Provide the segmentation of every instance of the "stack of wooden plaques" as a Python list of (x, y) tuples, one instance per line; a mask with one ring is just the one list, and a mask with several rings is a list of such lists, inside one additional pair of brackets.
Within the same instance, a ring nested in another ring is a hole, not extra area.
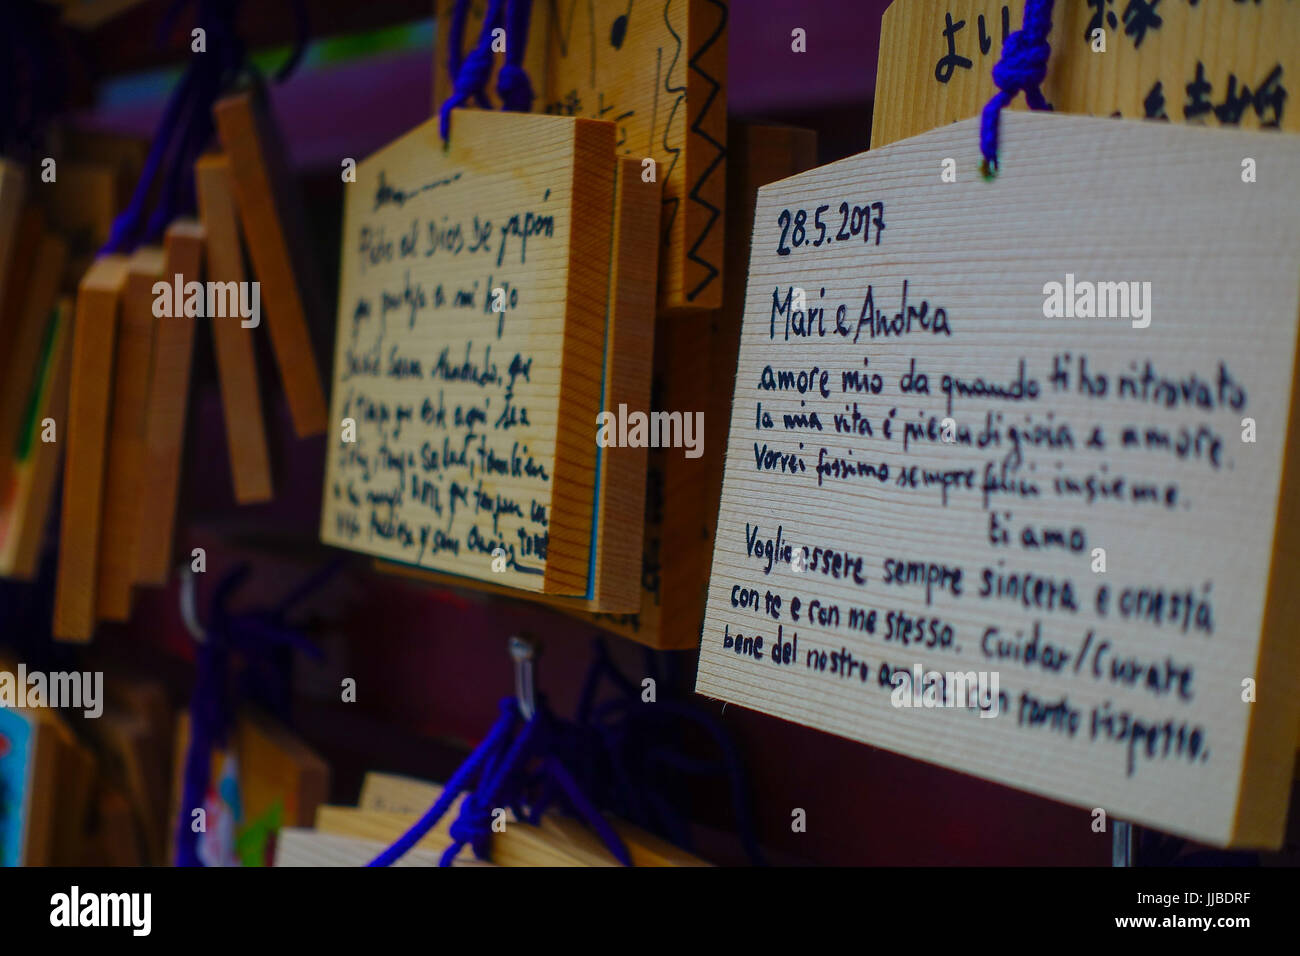
[[(130, 617), (135, 586), (165, 586), (172, 568), (196, 318), (210, 319), (223, 404), (234, 498), (240, 504), (268, 501), (272, 495), (270, 460), (254, 347), (266, 302), (266, 324), (297, 436), (308, 437), (324, 431), (325, 400), (308, 329), (322, 312), (322, 291), (277, 133), (260, 93), (249, 90), (220, 100), (213, 111), (226, 153), (202, 157), (194, 169), (201, 222), (180, 219), (169, 225), (162, 245), (94, 259), (78, 278), (76, 331), (72, 346), (66, 465), (54, 632), (59, 640), (88, 641), (99, 620), (124, 621)], [(253, 278), (245, 273), (242, 234), (255, 270)], [(116, 180), (109, 178), (97, 193), (117, 197)], [(61, 216), (69, 221), (79, 206), (64, 200)], [(93, 238), (99, 241), (103, 217), (96, 218)]]
[[(314, 829), (283, 832), (276, 859), (276, 866), (364, 865), (404, 833), (441, 796), (442, 790), (437, 784), (374, 772), (367, 774), (357, 807), (321, 806), (318, 810)], [(620, 865), (593, 833), (573, 819), (547, 815), (539, 826), (521, 823), (507, 810), (502, 830), (492, 834), (490, 864), (515, 867), (552, 866), (615, 866)], [(634, 866), (707, 866), (703, 861), (637, 828), (613, 820), (612, 824), (626, 844)], [(452, 841), (449, 829), (459, 810), (463, 796), (397, 865), (436, 865)], [(455, 865), (481, 865), (469, 850), (464, 850)]]
[(0, 161), (0, 575), (28, 579), (35, 576), (67, 431), (67, 414), (74, 319), (72, 301), (62, 297), (75, 284), (77, 263), (89, 261), (89, 248), (105, 238), (123, 191), (119, 187), (141, 145), (131, 138), (100, 135), (94, 139), (107, 158), (82, 159), (88, 143), (82, 137), (64, 133), (58, 160), (48, 159), (39, 170), (27, 173), (11, 161)]
[(203, 236), (196, 223), (180, 221), (170, 226), (162, 248), (143, 248), (130, 256), (108, 255), (96, 259), (79, 284), (66, 435), (67, 449), (54, 627), (57, 639), (88, 641), (99, 619), (124, 621), (130, 616), (134, 586), (165, 584), (170, 570), (188, 394), (193, 323), (185, 318), (159, 318), (155, 313), (155, 285), (168, 276), (168, 297), (178, 274), (182, 287), (199, 276)]

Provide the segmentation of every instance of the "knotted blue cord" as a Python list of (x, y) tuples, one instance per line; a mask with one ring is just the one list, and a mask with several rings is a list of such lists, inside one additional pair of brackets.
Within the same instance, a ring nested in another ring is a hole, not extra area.
[(488, 735), (461, 765), (446, 784), (440, 797), (411, 828), (367, 865), (372, 866), (390, 866), (419, 842), (451, 807), (455, 800), (481, 772), (485, 764), (490, 765), (498, 759), (515, 725), (518, 715), (517, 703), (512, 698), (501, 701), (501, 713)]
[(507, 50), (505, 62), (498, 73), (497, 88), (503, 109), (508, 111), (527, 112), (531, 110), (534, 94), (530, 81), (522, 65), (527, 45), (532, 0), (507, 0), (506, 7)]
[[(343, 565), (341, 559), (322, 568), (269, 610), (233, 615), (228, 611), (231, 597), (249, 575), (249, 565), (240, 564), (221, 578), (213, 595), (211, 616), (196, 654), (196, 674), (190, 709), (190, 739), (185, 760), (181, 809), (176, 826), (176, 866), (203, 866), (197, 852), (197, 834), (191, 829), (190, 810), (202, 806), (210, 781), (212, 750), (225, 745), (234, 720), (235, 704), (228, 689), (229, 665), (234, 652), (242, 653), (254, 678), (262, 677), (259, 688), (246, 688), (238, 697), (255, 699), (278, 716), (284, 717), (288, 703), (284, 666), (276, 668), (272, 657), (278, 652), (300, 650), (320, 660), (321, 651), (298, 631), (283, 622), (294, 605), (318, 588)], [(259, 662), (280, 673), (270, 681), (255, 672)]]
[(497, 89), (505, 110), (526, 112), (532, 108), (533, 92), (522, 63), (527, 44), (531, 6), (531, 0), (489, 0), (477, 45), (466, 56), (461, 53), (470, 0), (456, 0), (448, 24), (448, 66), (453, 90), (439, 109), (440, 135), (445, 142), (448, 138), (451, 112), (472, 100), (481, 108), (491, 107), (484, 91), (493, 67), (492, 35), (494, 30), (504, 25), (506, 32), (506, 60), (498, 74)]
[[(494, 810), (507, 804), (517, 805), (520, 797), (510, 792), (518, 782), (518, 776), (532, 745), (540, 720), (540, 714), (535, 714), (501, 753), (484, 768), (479, 785), (467, 795), (456, 820), (448, 827), (452, 842), (445, 850), (440, 860), (440, 866), (450, 866), (463, 847), (468, 844), (480, 860), (490, 859), (491, 824)], [(508, 697), (501, 705), (503, 709), (508, 706), (518, 710), (518, 702)]]
[[(488, 736), (457, 769), (432, 807), (391, 846), (371, 861), (370, 866), (390, 866), (424, 837), (451, 807), (462, 791), (468, 791), (457, 817), (449, 827), (451, 842), (440, 859), (440, 866), (450, 866), (467, 844), (480, 859), (489, 859), (493, 814), (498, 808), (511, 807), (519, 820), (536, 826), (550, 803), (549, 796), (538, 798), (538, 794), (562, 793), (569, 808), (597, 833), (615, 859), (630, 867), (631, 857), (626, 845), (584, 792), (559, 755), (559, 740), (572, 733), (572, 728), (552, 715), (540, 697), (533, 717), (512, 737), (519, 719), (519, 702), (511, 696), (500, 701), (500, 714)], [(538, 770), (529, 772), (529, 764), (540, 763)]]
[(980, 144), (983, 158), (982, 171), (987, 179), (996, 174), (998, 162), (998, 130), (1000, 111), (1012, 101), (1018, 92), (1024, 92), (1027, 104), (1034, 110), (1050, 110), (1041, 88), (1051, 50), (1047, 38), (1050, 31), (1053, 0), (1026, 0), (1021, 29), (1011, 34), (1004, 43), (1000, 59), (993, 68), (992, 76), (998, 91), (985, 106), (982, 114)]

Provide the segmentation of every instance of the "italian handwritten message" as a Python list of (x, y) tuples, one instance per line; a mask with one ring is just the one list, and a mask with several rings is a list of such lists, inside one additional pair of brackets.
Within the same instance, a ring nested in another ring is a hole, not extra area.
[[(1294, 746), (1295, 635), (1265, 618), (1276, 600), (1275, 536), (1296, 343), (1300, 195), (1287, 185), (1300, 160), (1267, 134), (1218, 134), (1092, 118), (1003, 114), (1004, 155), (1016, 161), (992, 184), (978, 178), (977, 121), (968, 121), (792, 178), (760, 190), (725, 477), (697, 685), (699, 692), (1074, 803), (1218, 842), (1280, 839), (1289, 779), (1255, 781), (1246, 745), (1287, 755)], [(1270, 186), (1242, 181), (1242, 156), (1279, 163)], [(1247, 795), (1275, 810), (1243, 823), (1235, 809)], [(940, 178), (946, 159), (967, 171), (953, 184)], [(1277, 670), (1256, 668), (1262, 652)]]

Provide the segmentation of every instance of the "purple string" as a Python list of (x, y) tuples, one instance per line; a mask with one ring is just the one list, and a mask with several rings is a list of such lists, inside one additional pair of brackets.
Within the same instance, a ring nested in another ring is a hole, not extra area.
[(484, 765), (493, 762), (498, 758), (514, 726), (518, 714), (517, 705), (511, 697), (501, 702), (499, 717), (486, 738), (461, 765), (446, 784), (440, 797), (411, 828), (367, 865), (374, 867), (391, 865), (419, 842), (445, 814), (457, 797), (480, 773)]
[[(520, 770), (526, 762), (542, 718), (539, 710), (524, 726), (505, 751), (484, 770), (480, 784), (466, 796), (457, 819), (448, 827), (453, 843), (444, 851), (439, 866), (450, 866), (463, 847), (468, 844), (480, 860), (490, 859), (491, 826), (493, 810), (505, 804), (518, 804), (520, 800), (518, 793), (508, 793), (507, 789), (512, 783), (517, 785)], [(514, 699), (508, 698), (501, 703), (502, 709), (509, 707), (517, 711), (518, 705)]]
[[(169, 98), (145, 162), (144, 169), (126, 209), (117, 216), (101, 253), (133, 251), (139, 245), (159, 242), (168, 225), (180, 215), (193, 214), (197, 207), (192, 171), (194, 163), (210, 143), (216, 130), (211, 111), (217, 99), (231, 86), (246, 64), (245, 48), (236, 27), (239, 0), (176, 0), (165, 14), (160, 26), (159, 39), (169, 33), (180, 13), (193, 2), (197, 2), (196, 24), (205, 31), (205, 53), (191, 55), (188, 67)], [(302, 0), (294, 0), (296, 32), (294, 49), (276, 74), (277, 81), (286, 78), (301, 60), (307, 41), (306, 9)], [(161, 172), (164, 178), (160, 188), (154, 189)], [(155, 204), (151, 212), (146, 209), (152, 198)]]
[(453, 91), (439, 109), (440, 135), (444, 141), (448, 140), (451, 111), (473, 100), (481, 108), (490, 108), (485, 89), (493, 67), (492, 32), (504, 24), (506, 31), (506, 61), (499, 72), (497, 86), (504, 110), (527, 111), (531, 109), (533, 92), (522, 63), (527, 43), (532, 0), (489, 0), (477, 46), (464, 56), (461, 51), (470, 0), (456, 0), (448, 25), (448, 64)]
[(984, 175), (991, 178), (996, 172), (998, 164), (998, 130), (1000, 110), (1014, 100), (1017, 93), (1023, 91), (1028, 105), (1035, 110), (1051, 110), (1041, 90), (1051, 49), (1047, 37), (1050, 32), (1053, 0), (1026, 0), (1021, 29), (1011, 34), (1004, 43), (1000, 59), (993, 68), (992, 76), (998, 91), (985, 106), (982, 115), (980, 142)]
[[(316, 573), (268, 611), (231, 615), (228, 608), (232, 596), (249, 576), (249, 565), (241, 564), (223, 576), (215, 590), (203, 641), (197, 646), (196, 675), (190, 706), (190, 740), (185, 759), (181, 807), (176, 826), (176, 866), (203, 866), (197, 854), (198, 837), (191, 829), (191, 811), (202, 806), (210, 783), (212, 750), (225, 744), (233, 721), (234, 704), (228, 689), (229, 665), (234, 651), (241, 652), (252, 668), (265, 663), (277, 651), (300, 650), (318, 659), (322, 657), (320, 650), (299, 632), (283, 623), (291, 607), (319, 587), (343, 565), (340, 559)], [(282, 716), (287, 708), (287, 689), (282, 681), (271, 693), (278, 699), (271, 702), (271, 709)], [(257, 698), (256, 693), (240, 695)]]
[[(560, 757), (561, 741), (566, 735), (566, 724), (553, 716), (540, 698), (534, 716), (511, 738), (518, 721), (519, 703), (510, 696), (499, 703), (500, 715), (486, 739), (477, 747), (451, 777), (435, 804), (395, 842), (370, 862), (369, 866), (389, 866), (419, 842), (442, 818), (462, 791), (468, 791), (457, 817), (448, 828), (452, 841), (440, 859), (440, 866), (450, 866), (464, 847), (468, 845), (481, 860), (489, 858), (494, 809), (511, 806), (521, 821), (536, 825), (549, 805), (552, 793), (563, 793), (569, 808), (598, 834), (613, 856), (624, 865), (633, 865), (626, 845), (583, 791)], [(535, 761), (540, 762), (540, 770), (530, 775), (526, 768)]]
[(532, 0), (507, 0), (506, 7), (507, 48), (505, 62), (498, 73), (497, 88), (503, 109), (508, 111), (527, 112), (531, 110), (534, 94), (531, 84), (522, 63), (526, 51)]

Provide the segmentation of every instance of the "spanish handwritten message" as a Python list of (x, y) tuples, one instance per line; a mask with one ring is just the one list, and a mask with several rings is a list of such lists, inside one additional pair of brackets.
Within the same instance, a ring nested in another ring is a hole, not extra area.
[(613, 171), (613, 124), (543, 116), (457, 111), (447, 147), (438, 137), (436, 120), (422, 125), (360, 164), (346, 198), (332, 421), (337, 433), (329, 452), (321, 533), (324, 541), (410, 564), (549, 593), (584, 593), (588, 578), (595, 464), (591, 427), (599, 403), (611, 234)]
[[(1293, 396), (1300, 265), (1300, 153), (1278, 135), (1200, 131), (1108, 119), (1003, 113), (1003, 173), (992, 183), (968, 172), (947, 183), (942, 171), (978, 166), (978, 119), (964, 122), (788, 179), (759, 191), (729, 444), (698, 676), (698, 692), (1044, 795), (1217, 843), (1275, 843), (1281, 839), (1295, 737), (1298, 647), (1291, 622), (1297, 571), (1286, 512), (1294, 490), (1281, 482)], [(1243, 175), (1246, 157), (1270, 174), (1251, 183)]]

